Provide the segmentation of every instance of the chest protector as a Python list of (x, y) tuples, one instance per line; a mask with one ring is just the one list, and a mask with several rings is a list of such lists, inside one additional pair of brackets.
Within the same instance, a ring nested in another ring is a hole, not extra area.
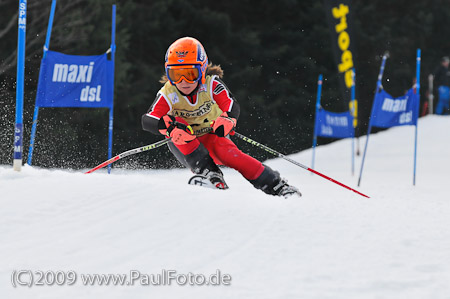
[(212, 83), (215, 76), (207, 76), (205, 84), (198, 83), (200, 84), (197, 93), (197, 98), (195, 103), (191, 103), (188, 98), (180, 93), (176, 87), (168, 82), (163, 86), (159, 92), (166, 98), (170, 108), (168, 115), (176, 116), (183, 118), (192, 128), (194, 132), (194, 135), (199, 136), (206, 134), (209, 130), (211, 121), (213, 121), (222, 114), (222, 111), (213, 99), (212, 92)]

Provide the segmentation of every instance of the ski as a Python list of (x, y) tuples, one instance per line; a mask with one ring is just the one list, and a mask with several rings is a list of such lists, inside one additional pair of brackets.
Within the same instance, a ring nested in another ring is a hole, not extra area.
[(202, 175), (194, 175), (189, 179), (188, 184), (198, 186), (214, 189), (220, 189), (224, 190), (229, 188), (228, 187), (224, 182), (217, 182), (214, 184), (206, 177)]

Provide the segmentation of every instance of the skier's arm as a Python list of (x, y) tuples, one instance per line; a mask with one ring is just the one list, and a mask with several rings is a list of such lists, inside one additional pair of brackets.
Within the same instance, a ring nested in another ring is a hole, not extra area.
[(147, 112), (146, 114), (142, 115), (142, 126), (143, 130), (148, 131), (156, 135), (160, 135), (158, 126), (160, 119), (170, 111), (170, 107), (165, 98), (159, 93), (158, 93), (154, 102)]
[(234, 97), (228, 88), (221, 79), (215, 78), (213, 82), (213, 95), (214, 101), (218, 104), (220, 108), (223, 112), (227, 112), (228, 116), (233, 118), (238, 119), (240, 114), (240, 108), (239, 104)]

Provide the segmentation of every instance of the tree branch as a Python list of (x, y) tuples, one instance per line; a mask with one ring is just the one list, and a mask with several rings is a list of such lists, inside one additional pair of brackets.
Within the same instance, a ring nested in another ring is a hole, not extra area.
[(14, 25), (17, 24), (18, 21), (17, 16), (18, 18), (18, 13), (16, 12), (12, 17), (4, 29), (0, 31), (0, 39), (9, 32)]

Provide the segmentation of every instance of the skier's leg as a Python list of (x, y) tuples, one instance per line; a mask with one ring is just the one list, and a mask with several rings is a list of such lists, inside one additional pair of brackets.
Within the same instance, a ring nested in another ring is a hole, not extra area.
[(196, 174), (206, 178), (217, 188), (224, 189), (228, 188), (223, 178), (223, 174), (217, 165), (216, 165), (206, 149), (198, 140), (194, 140), (196, 141), (194, 148), (190, 143), (185, 145), (179, 146), (169, 142), (169, 149), (180, 162)]
[(169, 142), (168, 145), (170, 151), (181, 164), (187, 168), (191, 168), (190, 167), (187, 163), (185, 157), (185, 155), (177, 148), (173, 142)]
[(215, 135), (208, 135), (208, 140), (202, 141), (209, 150), (210, 153), (216, 162), (235, 169), (241, 173), (249, 182), (253, 184), (255, 188), (259, 189), (268, 194), (282, 196), (286, 197), (293, 194), (302, 195), (295, 187), (288, 185), (286, 180), (282, 179), (277, 171), (273, 171), (270, 167), (263, 165), (261, 162), (239, 150), (235, 144), (230, 140), (226, 138), (220, 138)]
[(228, 138), (219, 137), (216, 135), (210, 134), (200, 137), (201, 141), (205, 146), (216, 163), (230, 167), (241, 173), (247, 180), (251, 180), (257, 178), (262, 172), (264, 168), (261, 162), (239, 150), (235, 144)]
[(288, 197), (288, 196), (296, 194), (296, 195), (301, 196), (300, 191), (296, 188), (287, 184), (287, 181), (281, 178), (279, 172), (272, 170), (269, 166), (264, 165), (264, 169), (260, 176), (253, 180), (249, 180), (255, 188), (259, 189), (268, 194), (272, 195)]

